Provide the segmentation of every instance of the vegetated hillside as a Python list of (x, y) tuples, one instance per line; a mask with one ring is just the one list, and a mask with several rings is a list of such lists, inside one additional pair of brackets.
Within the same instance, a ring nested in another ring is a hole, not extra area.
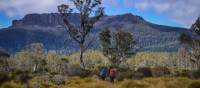
[[(73, 52), (78, 50), (77, 45), (70, 37), (62, 25), (63, 25), (62, 19), (60, 15), (56, 13), (51, 13), (49, 14), (29, 14), (20, 20), (14, 20), (12, 26), (8, 28), (1, 29), (0, 32), (0, 47), (12, 53), (16, 53), (15, 52), (26, 48), (26, 46), (31, 44), (32, 43), (43, 43), (46, 49), (49, 50), (55, 50), (59, 53), (68, 53)], [(164, 26), (151, 23), (146, 21), (141, 17), (130, 14), (124, 14), (122, 15), (108, 16), (104, 16), (100, 21), (96, 23), (93, 31), (92, 32), (91, 36), (95, 37), (94, 40), (93, 44), (94, 45), (89, 48), (95, 49), (99, 49), (100, 47), (98, 39), (98, 33), (105, 27), (109, 27), (113, 32), (119, 30), (119, 29), (131, 32), (134, 35), (137, 42), (137, 47), (139, 51), (177, 51), (177, 50), (180, 46), (178, 40), (179, 35), (184, 32), (189, 34), (189, 31), (183, 28)], [(78, 17), (79, 18), (77, 13), (74, 13), (68, 18), (71, 22), (77, 25), (78, 25), (79, 21)]]

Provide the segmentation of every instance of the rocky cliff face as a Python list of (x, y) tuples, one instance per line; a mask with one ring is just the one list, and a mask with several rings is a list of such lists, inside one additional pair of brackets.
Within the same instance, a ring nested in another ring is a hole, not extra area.
[[(70, 37), (66, 31), (66, 29), (62, 26), (63, 24), (61, 16), (57, 13), (51, 13), (49, 14), (29, 14), (20, 20), (14, 20), (12, 26), (8, 28), (2, 29), (0, 31), (0, 47), (5, 49), (9, 51), (10, 52), (15, 53), (15, 52), (25, 48), (28, 45), (32, 43), (43, 43), (46, 49), (51, 50), (62, 50), (66, 52), (70, 52), (79, 50), (77, 45)], [(189, 31), (183, 28), (172, 27), (154, 24), (146, 21), (141, 17), (130, 14), (122, 14), (124, 15), (108, 16), (104, 16), (100, 21), (96, 23), (92, 33), (93, 36), (96, 37), (91, 48), (96, 49), (100, 47), (98, 39), (98, 34), (104, 27), (108, 27), (113, 31), (117, 31), (119, 28), (123, 30), (131, 32), (136, 40), (138, 44), (138, 49), (141, 51), (176, 51), (180, 46), (178, 41), (178, 37), (179, 37), (181, 33), (189, 33)], [(79, 18), (78, 14), (74, 13), (74, 14), (70, 15), (68, 19), (73, 23), (77, 25), (78, 23), (79, 25)]]
[[(30, 26), (34, 26), (49, 27), (54, 27), (58, 26), (63, 25), (63, 23), (61, 15), (57, 13), (51, 13), (49, 14), (30, 14), (26, 15), (23, 19), (19, 20), (15, 20), (12, 22), (12, 26), (10, 26), (15, 28), (18, 27)], [(71, 20), (69, 21), (72, 22), (76, 24), (77, 24), (79, 20), (78, 18), (78, 14), (73, 14), (67, 19)]]

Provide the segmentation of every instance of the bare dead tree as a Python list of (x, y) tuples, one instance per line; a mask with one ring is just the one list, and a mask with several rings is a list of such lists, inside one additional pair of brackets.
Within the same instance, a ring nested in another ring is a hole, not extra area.
[[(74, 9), (69, 7), (69, 5), (61, 4), (63, 5), (58, 6), (58, 10), (60, 14), (61, 14), (63, 18), (64, 24), (71, 38), (76, 41), (79, 45), (80, 49), (80, 63), (84, 69), (85, 67), (85, 65), (83, 59), (83, 54), (88, 47), (92, 43), (86, 43), (86, 41), (93, 28), (95, 23), (104, 15), (104, 8), (101, 7), (101, 0), (71, 0), (73, 3), (75, 7)], [(79, 26), (73, 24), (68, 21), (67, 17), (72, 14), (73, 10), (75, 10), (78, 14), (79, 12), (80, 22)]]

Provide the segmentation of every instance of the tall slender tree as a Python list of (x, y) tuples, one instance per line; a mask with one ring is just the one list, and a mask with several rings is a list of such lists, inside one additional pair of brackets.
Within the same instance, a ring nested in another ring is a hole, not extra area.
[(191, 29), (193, 29), (199, 36), (200, 34), (200, 16), (192, 26)]
[(109, 50), (111, 46), (111, 38), (110, 31), (108, 27), (104, 27), (106, 28), (99, 34), (99, 38), (101, 42), (101, 47), (104, 55), (107, 56), (109, 55)]
[(197, 65), (198, 68), (200, 68), (200, 18), (198, 18), (195, 23), (191, 26), (191, 30), (197, 34), (195, 37), (190, 37), (189, 35), (183, 34), (181, 35), (179, 39), (180, 39), (180, 40), (183, 44), (187, 44), (191, 47), (188, 49), (187, 48), (188, 52), (188, 53), (190, 57), (191, 62), (192, 62)]
[(194, 30), (197, 35), (197, 38), (193, 39), (192, 49), (191, 53), (192, 59), (191, 60), (192, 62), (193, 60), (194, 64), (195, 62), (198, 67), (199, 70), (200, 68), (200, 16), (192, 26), (191, 29)]
[(128, 32), (120, 30), (116, 32), (112, 35), (111, 34), (108, 28), (106, 27), (99, 35), (99, 36), (101, 43), (102, 48), (104, 55), (108, 57), (108, 58), (112, 63), (112, 65), (117, 66), (123, 61), (124, 61), (124, 59), (134, 54), (135, 54), (134, 45), (135, 47), (136, 43), (134, 39), (132, 34)]
[[(104, 8), (100, 6), (101, 4), (101, 0), (71, 0), (73, 3), (75, 7), (74, 9), (69, 7), (69, 5), (61, 4), (63, 5), (58, 6), (58, 10), (62, 16), (63, 18), (64, 24), (68, 32), (72, 39), (76, 41), (79, 45), (80, 49), (80, 62), (83, 68), (85, 68), (85, 65), (83, 59), (83, 54), (86, 49), (91, 45), (91, 42), (87, 43), (86, 42), (87, 39), (90, 33), (93, 28), (95, 23), (103, 16), (104, 12)], [(70, 21), (66, 18), (71, 14), (72, 14), (73, 10), (74, 10), (79, 13), (80, 20), (80, 24), (77, 26), (76, 26), (69, 22)]]
[(130, 57), (129, 56), (136, 53), (132, 51), (135, 51), (133, 50), (136, 43), (136, 41), (134, 39), (132, 34), (128, 32), (120, 30), (116, 33), (115, 34), (115, 38), (116, 44), (115, 48), (116, 47), (118, 56), (120, 59), (121, 62), (124, 58)]

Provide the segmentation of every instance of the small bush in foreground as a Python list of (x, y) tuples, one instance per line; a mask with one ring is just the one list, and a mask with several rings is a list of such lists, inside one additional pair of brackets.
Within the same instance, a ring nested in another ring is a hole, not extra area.
[(151, 68), (145, 67), (141, 68), (137, 68), (139, 69), (135, 72), (134, 71), (133, 79), (141, 79), (145, 77), (152, 77), (152, 73)]
[(94, 78), (86, 78), (72, 77), (73, 78), (69, 78), (66, 83), (66, 86), (62, 87), (64, 88), (68, 87), (66, 88), (115, 88), (117, 87), (113, 87), (115, 86), (110, 83), (105, 81), (103, 81), (98, 79), (93, 77)]
[(0, 73), (0, 85), (5, 82), (10, 80), (11, 79), (8, 74), (4, 73)]
[(132, 79), (134, 72), (134, 71), (127, 68), (118, 68), (117, 71), (118, 69), (117, 74), (117, 80), (119, 81), (123, 81), (125, 79)]
[(198, 79), (199, 77), (200, 79), (200, 69), (197, 70), (192, 72), (192, 76), (191, 74), (192, 78)]
[(195, 81), (191, 83), (188, 88), (200, 88), (200, 81)]
[(0, 88), (22, 88), (22, 85), (19, 83), (12, 81), (8, 82), (6, 82), (1, 85)]
[(153, 77), (154, 76), (155, 77), (159, 77), (163, 76), (168, 75), (170, 74), (170, 70), (168, 68), (164, 67), (156, 67), (151, 69)]
[(65, 83), (65, 77), (61, 75), (54, 75), (52, 79), (52, 82), (57, 85), (64, 85)]
[(149, 84), (148, 83), (144, 83), (137, 81), (129, 80), (127, 80), (123, 82), (119, 85), (119, 88), (149, 88)]

